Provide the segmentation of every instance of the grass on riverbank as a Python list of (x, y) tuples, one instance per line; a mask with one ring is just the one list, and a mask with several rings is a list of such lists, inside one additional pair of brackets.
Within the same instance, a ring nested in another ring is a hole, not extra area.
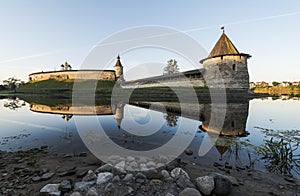
[(16, 93), (29, 94), (44, 94), (48, 95), (57, 96), (62, 95), (67, 97), (71, 95), (74, 85), (75, 84), (80, 90), (83, 94), (86, 91), (93, 89), (96, 89), (96, 91), (106, 91), (107, 89), (111, 89), (115, 85), (115, 81), (108, 81), (86, 80), (75, 80), (77, 81), (71, 80), (61, 80), (49, 79), (51, 80), (47, 80), (36, 82), (29, 82), (19, 87), (16, 91)]

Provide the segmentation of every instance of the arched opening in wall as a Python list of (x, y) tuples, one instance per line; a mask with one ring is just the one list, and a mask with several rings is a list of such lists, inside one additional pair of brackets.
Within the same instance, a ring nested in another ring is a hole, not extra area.
[(232, 66), (232, 70), (235, 71), (236, 69), (236, 64), (233, 64)]
[(232, 128), (234, 128), (234, 121), (232, 121), (231, 124)]

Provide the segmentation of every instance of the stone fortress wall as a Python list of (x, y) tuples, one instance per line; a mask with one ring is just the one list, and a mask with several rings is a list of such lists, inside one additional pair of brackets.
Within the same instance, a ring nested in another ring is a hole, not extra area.
[(62, 69), (61, 71), (44, 72), (34, 73), (29, 75), (29, 81), (39, 81), (51, 79), (71, 79), (94, 80), (98, 80), (115, 81), (124, 88), (136, 88), (159, 87), (167, 86), (172, 87), (183, 87), (190, 86), (199, 87), (218, 88), (235, 89), (242, 90), (247, 92), (249, 88), (249, 77), (247, 59), (251, 57), (249, 54), (240, 53), (227, 36), (224, 31), (207, 58), (201, 60), (200, 63), (203, 64), (203, 68), (166, 75), (157, 76), (135, 80), (129, 81), (125, 81), (123, 74), (123, 66), (122, 66), (119, 55), (113, 70), (71, 70), (71, 66), (66, 62), (61, 65)]
[(29, 81), (35, 82), (40, 81), (52, 79), (73, 79), (92, 80), (98, 80), (115, 81), (116, 79), (115, 71), (113, 70), (60, 70), (62, 71), (57, 71), (43, 72), (33, 73), (29, 75)]
[(124, 88), (140, 88), (159, 87), (167, 86), (172, 87), (188, 87), (186, 86), (195, 87), (202, 87), (206, 86), (205, 81), (202, 75), (203, 75), (204, 71), (203, 69), (198, 69), (200, 70), (192, 70), (171, 75), (166, 75), (158, 76), (142, 79), (140, 79), (123, 83), (122, 86)]
[(123, 83), (122, 87), (127, 88), (135, 88), (158, 87), (167, 86), (171, 87), (176, 86), (178, 87), (183, 86), (187, 86), (187, 81), (195, 87), (221, 88), (241, 90), (244, 91), (248, 91), (249, 87), (249, 76), (247, 64), (247, 59), (251, 57), (251, 55), (242, 53), (239, 52), (225, 33), (224, 29), (222, 34), (207, 58), (201, 60), (200, 63), (203, 64), (203, 68), (199, 69), (186, 71), (179, 74), (164, 75), (136, 80)]

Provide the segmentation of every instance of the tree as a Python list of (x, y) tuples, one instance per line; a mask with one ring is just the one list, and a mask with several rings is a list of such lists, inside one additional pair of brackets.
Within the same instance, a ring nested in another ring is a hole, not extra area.
[(277, 86), (281, 83), (279, 83), (275, 81), (273, 81), (272, 84), (273, 86)]
[(167, 65), (164, 69), (164, 73), (162, 74), (167, 75), (178, 73), (179, 73), (179, 68), (177, 64), (177, 61), (174, 59), (170, 59), (167, 63)]
[(22, 83), (20, 79), (17, 79), (13, 77), (9, 78), (8, 79), (3, 81), (3, 85), (7, 88), (5, 89), (14, 90), (12, 91), (16, 92), (16, 88), (18, 88), (21, 83)]
[(0, 91), (3, 90), (5, 90), (5, 86), (4, 85), (0, 85)]

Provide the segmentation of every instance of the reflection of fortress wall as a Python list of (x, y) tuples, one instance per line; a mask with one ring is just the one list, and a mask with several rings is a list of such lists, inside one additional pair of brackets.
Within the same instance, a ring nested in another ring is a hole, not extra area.
[(156, 111), (165, 113), (166, 112), (167, 112), (180, 116), (191, 119), (198, 120), (199, 122), (201, 114), (200, 113), (203, 109), (204, 108), (204, 104), (191, 104), (185, 103), (167, 102), (161, 102), (157, 103), (153, 102), (132, 102), (129, 104)]
[(30, 104), (30, 110), (35, 112), (48, 113), (57, 114), (70, 115), (74, 114), (81, 115), (91, 115), (95, 114), (102, 115), (111, 115), (112, 113), (112, 109), (110, 105), (90, 106), (63, 106), (65, 105), (57, 106), (49, 106), (38, 104)]
[(226, 109), (226, 114), (221, 133), (214, 125), (209, 125), (211, 118), (212, 107), (211, 104), (206, 104), (201, 114), (202, 114), (202, 129), (208, 132), (214, 132), (221, 135), (234, 136), (242, 136), (246, 134), (246, 124), (248, 115), (249, 103), (228, 103), (227, 105), (223, 104), (215, 104), (214, 107), (216, 110), (213, 111), (216, 117), (221, 116), (217, 114), (220, 113)]
[(111, 70), (61, 70), (63, 71), (59, 71), (43, 72), (33, 73), (29, 75), (29, 81), (39, 81), (53, 79), (74, 79), (93, 80), (102, 80), (115, 81), (116, 77), (115, 75), (115, 71)]
[[(202, 121), (202, 129), (208, 132), (215, 133), (218, 135), (237, 136), (242, 136), (246, 135), (246, 125), (248, 114), (249, 102), (245, 103), (237, 103), (217, 104), (213, 104), (214, 110), (212, 111), (212, 104), (184, 104), (165, 102), (161, 103), (149, 102), (133, 102), (130, 104), (153, 110), (163, 112), (169, 112), (182, 117), (198, 120)], [(212, 124), (209, 126), (211, 118), (211, 112), (214, 112), (216, 119), (212, 119), (217, 123), (219, 119), (222, 126), (223, 125), (221, 132), (217, 127)], [(226, 113), (224, 123), (224, 125), (220, 118), (222, 114), (226, 109)], [(196, 108), (199, 107), (199, 110)]]

